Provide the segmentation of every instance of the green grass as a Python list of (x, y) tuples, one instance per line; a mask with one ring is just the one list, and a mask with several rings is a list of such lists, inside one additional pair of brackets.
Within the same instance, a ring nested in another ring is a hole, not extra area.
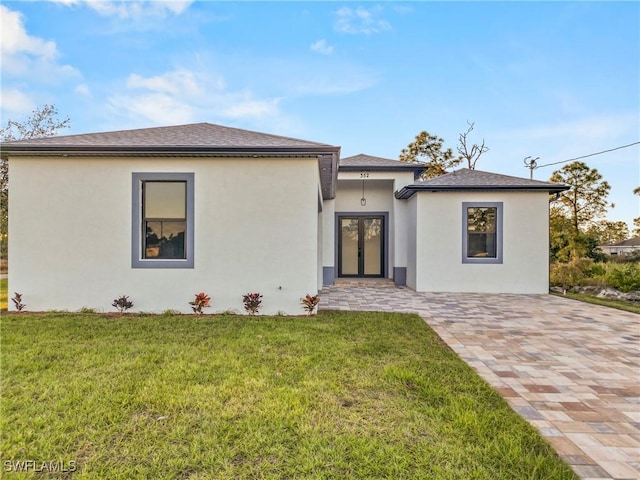
[[(322, 312), (317, 317), (159, 316), (50, 313), (2, 315), (1, 322), (2, 395), (0, 417), (2, 462), (22, 460), (77, 462), (73, 479), (101, 478), (118, 479), (417, 479), (577, 479), (531, 426), (509, 408), (505, 401), (452, 352), (418, 316), (386, 313)], [(31, 472), (13, 478), (44, 478)]]
[(640, 313), (640, 305), (632, 302), (618, 299), (600, 298), (592, 295), (568, 292), (566, 294), (556, 293), (552, 293), (555, 295), (576, 300), (617, 309), (636, 313)]

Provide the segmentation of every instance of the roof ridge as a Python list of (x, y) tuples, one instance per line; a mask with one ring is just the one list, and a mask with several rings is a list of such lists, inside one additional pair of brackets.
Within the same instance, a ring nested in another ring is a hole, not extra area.
[(499, 178), (514, 180), (520, 182), (543, 184), (550, 184), (559, 185), (556, 183), (534, 179), (530, 179), (523, 177), (498, 173), (475, 169), (472, 169), (464, 167), (441, 175), (416, 182), (416, 184), (421, 184), (436, 183), (437, 180), (442, 180), (443, 177), (449, 177), (456, 176), (456, 174), (461, 173), (467, 175), (474, 175), (478, 174), (493, 177), (501, 177)]
[(24, 148), (28, 147), (41, 148), (72, 147), (76, 146), (102, 148), (115, 147), (134, 147), (138, 148), (171, 147), (175, 148), (186, 147), (194, 148), (207, 147), (252, 147), (339, 148), (330, 144), (234, 127), (204, 122), (177, 125), (148, 127), (143, 128), (63, 135), (31, 139), (25, 139), (9, 142), (2, 142), (3, 148)]

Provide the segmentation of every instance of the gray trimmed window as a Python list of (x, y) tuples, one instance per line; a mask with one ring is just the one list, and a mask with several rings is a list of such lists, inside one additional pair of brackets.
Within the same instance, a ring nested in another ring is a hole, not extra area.
[(132, 173), (132, 253), (131, 260), (132, 268), (194, 268), (194, 173)]
[(462, 263), (497, 264), (503, 263), (503, 202), (462, 202)]

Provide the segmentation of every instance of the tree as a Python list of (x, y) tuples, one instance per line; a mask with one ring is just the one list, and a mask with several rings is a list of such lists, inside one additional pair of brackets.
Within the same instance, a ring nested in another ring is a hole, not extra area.
[[(5, 142), (54, 136), (58, 134), (58, 131), (64, 128), (69, 128), (71, 120), (67, 117), (62, 120), (58, 118), (58, 112), (54, 105), (45, 104), (32, 112), (31, 116), (22, 122), (12, 120), (8, 120), (6, 127), (0, 129), (0, 141)], [(8, 162), (4, 160), (0, 159), (0, 255), (5, 258), (7, 254), (8, 220), (8, 197), (9, 179)]]
[(455, 167), (462, 162), (462, 158), (454, 156), (453, 151), (449, 148), (443, 151), (444, 140), (426, 131), (423, 131), (416, 136), (414, 141), (401, 151), (399, 159), (404, 162), (423, 162), (425, 167), (423, 178), (432, 178), (446, 173), (447, 169)]
[(627, 223), (623, 221), (614, 221), (603, 220), (601, 221), (595, 222), (590, 225), (586, 233), (594, 237), (599, 245), (604, 245), (611, 244), (623, 241), (629, 238), (629, 231)]
[(610, 185), (603, 178), (596, 168), (592, 169), (582, 162), (576, 161), (566, 165), (560, 170), (552, 172), (550, 182), (564, 183), (570, 186), (569, 190), (559, 193), (553, 201), (555, 206), (561, 209), (571, 221), (574, 236), (586, 231), (590, 224), (605, 214), (610, 204), (606, 201), (610, 190)]
[(399, 157), (400, 161), (413, 163), (418, 162), (423, 162), (425, 167), (423, 178), (432, 178), (447, 173), (447, 169), (454, 168), (466, 160), (469, 169), (474, 169), (477, 161), (483, 153), (489, 150), (485, 145), (484, 139), (481, 145), (474, 144), (469, 148), (467, 142), (468, 136), (474, 128), (474, 123), (468, 122), (469, 127), (466, 132), (460, 134), (457, 149), (459, 156), (455, 156), (451, 148), (443, 150), (444, 139), (425, 131), (420, 132), (415, 138), (415, 140), (402, 150)]
[[(640, 217), (636, 217), (633, 221), (633, 236), (640, 236)], [(639, 195), (640, 197), (640, 187), (636, 187), (633, 192), (635, 195)]]
[(457, 149), (461, 159), (466, 160), (469, 169), (475, 169), (476, 163), (482, 154), (489, 150), (489, 148), (485, 146), (485, 142), (483, 138), (481, 146), (474, 143), (469, 149), (467, 146), (467, 136), (470, 134), (474, 127), (474, 122), (467, 122), (469, 126), (466, 132), (459, 134), (459, 143)]
[(577, 235), (574, 233), (572, 220), (567, 216), (561, 208), (552, 205), (550, 209), (550, 257), (553, 262), (569, 262), (580, 258), (587, 257), (600, 262), (604, 257), (602, 253), (598, 248), (598, 242), (595, 236), (589, 232), (585, 233), (579, 232)]

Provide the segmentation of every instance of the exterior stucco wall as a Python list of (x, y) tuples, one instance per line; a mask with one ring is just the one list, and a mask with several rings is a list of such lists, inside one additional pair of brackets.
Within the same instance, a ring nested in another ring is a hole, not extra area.
[[(412, 199), (417, 197), (415, 214), (416, 224), (416, 274), (415, 287), (411, 279), (411, 287), (418, 291), (449, 292), (528, 293), (548, 293), (548, 196), (546, 192), (418, 192)], [(503, 264), (462, 264), (462, 202), (503, 202)]]
[(408, 287), (417, 290), (417, 267), (416, 263), (417, 249), (417, 215), (418, 195), (415, 195), (406, 201), (406, 213), (408, 221), (406, 231), (406, 247), (407, 269), (406, 283)]
[(338, 180), (338, 183), (335, 202), (335, 213), (352, 213), (365, 214), (369, 212), (384, 212), (389, 214), (388, 219), (387, 231), (389, 232), (387, 249), (389, 258), (386, 259), (386, 277), (392, 278), (394, 260), (393, 256), (395, 245), (395, 240), (392, 235), (394, 223), (394, 213), (393, 180), (377, 180), (365, 179), (365, 191), (366, 205), (362, 206), (360, 202), (362, 197), (362, 180)]
[[(339, 172), (336, 198), (332, 206), (334, 212), (362, 213), (373, 212), (383, 212), (388, 213), (387, 236), (388, 242), (387, 249), (386, 276), (394, 279), (394, 272), (400, 269), (403, 278), (407, 267), (406, 238), (409, 221), (407, 214), (406, 202), (394, 199), (394, 192), (414, 182), (414, 172), (382, 171), (368, 171), (364, 169), (360, 172)], [(335, 242), (335, 223), (330, 228), (330, 234), (325, 222), (324, 248), (326, 252), (332, 252), (331, 266), (335, 264), (337, 254)], [(365, 188), (366, 207), (361, 205), (363, 179)], [(325, 260), (325, 266), (329, 264)]]
[(335, 199), (324, 200), (323, 204), (322, 221), (322, 257), (323, 279), (323, 284), (328, 285), (332, 284), (336, 273), (335, 266), (335, 225)]
[[(302, 314), (299, 299), (306, 293), (316, 294), (318, 283), (318, 165), (316, 159), (264, 159), (242, 158), (227, 159), (55, 158), (10, 158), (10, 258), (9, 289), (22, 293), (29, 310), (67, 309), (76, 310), (84, 306), (111, 312), (113, 298), (127, 294), (135, 304), (134, 311), (160, 312), (169, 309), (190, 313), (189, 302), (197, 292), (204, 291), (213, 297), (209, 313), (231, 310), (244, 313), (241, 295), (257, 291), (264, 295), (262, 313)], [(191, 269), (131, 269), (131, 176), (132, 172), (193, 172), (195, 176), (195, 267)]]

